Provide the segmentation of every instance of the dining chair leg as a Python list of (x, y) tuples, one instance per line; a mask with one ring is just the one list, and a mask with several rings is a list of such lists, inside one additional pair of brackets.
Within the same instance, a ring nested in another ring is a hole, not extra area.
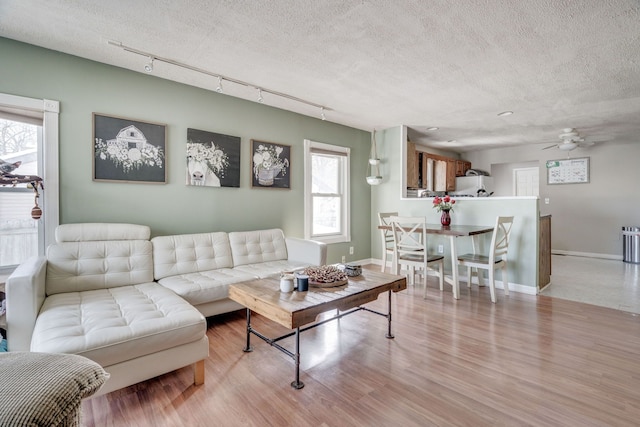
[(440, 262), (438, 271), (439, 275), (439, 285), (440, 291), (443, 291), (444, 289), (444, 263), (441, 263)]
[(387, 253), (386, 249), (383, 249), (382, 260), (381, 272), (383, 272), (384, 274), (385, 271), (387, 259)]
[(491, 301), (492, 303), (496, 303), (495, 279), (495, 269), (490, 267), (489, 272), (489, 276), (488, 280), (489, 280), (490, 291)]
[(502, 270), (502, 276), (503, 284), (505, 295), (509, 295), (508, 274), (508, 264), (505, 263)]
[(471, 267), (467, 267), (467, 278), (468, 288), (471, 288), (472, 280), (472, 269)]

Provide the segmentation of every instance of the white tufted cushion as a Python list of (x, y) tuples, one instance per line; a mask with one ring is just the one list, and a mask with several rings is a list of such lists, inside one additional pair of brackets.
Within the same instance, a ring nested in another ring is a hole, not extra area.
[(310, 264), (301, 262), (282, 260), (273, 261), (250, 264), (245, 264), (234, 268), (234, 269), (259, 278), (263, 278), (279, 274), (284, 271), (293, 271), (300, 270), (310, 265)]
[(47, 250), (46, 294), (50, 295), (65, 292), (75, 292), (139, 284), (153, 281), (153, 263), (151, 242), (142, 240), (116, 241), (94, 241), (66, 242), (49, 246)]
[(146, 283), (133, 286), (127, 286), (90, 291), (59, 294), (48, 297), (42, 307), (35, 326), (31, 344), (31, 351), (79, 354), (95, 361), (103, 366), (108, 366), (131, 359), (200, 340), (206, 332), (206, 322), (203, 316), (191, 305), (168, 289), (156, 283)]
[(80, 223), (76, 224), (66, 224), (60, 225), (55, 229), (56, 242), (100, 241), (111, 240), (149, 240), (150, 236), (150, 227), (143, 225), (111, 223)]
[(288, 258), (285, 238), (281, 229), (271, 229), (269, 230), (264, 230), (241, 232), (233, 232), (229, 233), (229, 237), (233, 259), (233, 264), (235, 267), (247, 264), (252, 264), (271, 261), (284, 260)]
[(197, 306), (197, 305), (225, 299), (228, 298), (228, 289), (230, 284), (255, 279), (257, 276), (235, 269), (225, 268), (194, 273), (183, 274), (164, 278), (159, 280), (160, 284), (170, 289), (190, 303)]
[(223, 232), (208, 233), (154, 237), (151, 241), (153, 246), (154, 275), (156, 280), (171, 276), (179, 275), (217, 269), (234, 267), (227, 233)]

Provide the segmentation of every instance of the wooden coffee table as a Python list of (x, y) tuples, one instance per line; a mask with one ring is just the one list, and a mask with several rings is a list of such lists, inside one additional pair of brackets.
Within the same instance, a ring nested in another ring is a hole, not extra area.
[[(247, 319), (247, 330), (245, 352), (252, 352), (250, 338), (252, 333), (291, 357), (295, 363), (295, 379), (290, 385), (297, 389), (304, 387), (304, 383), (300, 381), (299, 373), (300, 361), (300, 333), (304, 331), (361, 310), (367, 311), (387, 318), (388, 322), (387, 338), (394, 338), (391, 328), (391, 293), (406, 289), (406, 277), (394, 275), (366, 269), (360, 276), (349, 277), (348, 284), (332, 288), (318, 288), (310, 287), (308, 291), (284, 293), (279, 291), (279, 277), (252, 280), (232, 285), (229, 289), (229, 297), (246, 307)], [(275, 338), (268, 338), (251, 327), (251, 315), (252, 311), (294, 331)], [(388, 292), (388, 313), (383, 313), (361, 306), (376, 300), (382, 292)], [(283, 347), (278, 342), (295, 334), (295, 353)], [(317, 315), (331, 310), (337, 310), (337, 314), (331, 318), (316, 322)]]

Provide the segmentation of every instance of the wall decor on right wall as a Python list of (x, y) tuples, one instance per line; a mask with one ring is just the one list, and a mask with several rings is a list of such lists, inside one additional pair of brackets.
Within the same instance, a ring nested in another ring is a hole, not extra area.
[(256, 140), (251, 140), (252, 166), (252, 177), (251, 182), (253, 188), (275, 188), (290, 189), (290, 169), (291, 147), (286, 145)]
[(190, 186), (233, 187), (240, 187), (240, 144), (242, 138), (189, 128), (187, 132), (187, 157), (186, 184)]
[(565, 184), (588, 183), (590, 179), (589, 162), (589, 157), (582, 158), (577, 158), (557, 160), (550, 160), (546, 162), (547, 174), (547, 183), (551, 185), (556, 184)]

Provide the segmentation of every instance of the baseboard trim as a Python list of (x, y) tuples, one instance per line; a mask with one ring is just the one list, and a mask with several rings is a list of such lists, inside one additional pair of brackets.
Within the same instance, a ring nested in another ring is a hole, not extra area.
[(596, 258), (614, 260), (622, 260), (624, 256), (620, 255), (593, 253), (584, 252), (568, 251), (552, 249), (552, 255), (559, 255), (572, 256), (592, 258)]
[[(528, 286), (509, 282), (509, 291), (517, 292), (530, 295), (537, 295), (538, 292), (537, 287)], [(364, 264), (365, 262), (371, 264), (382, 265), (382, 260), (370, 258), (369, 260), (360, 261)], [(496, 289), (504, 289), (503, 281), (495, 280)], [(466, 286), (467, 280), (467, 276), (460, 276), (459, 278), (460, 282)], [(473, 284), (478, 285), (477, 277), (471, 280)], [(391, 263), (387, 262), (386, 267), (391, 268)], [(485, 278), (485, 283), (487, 280)]]

